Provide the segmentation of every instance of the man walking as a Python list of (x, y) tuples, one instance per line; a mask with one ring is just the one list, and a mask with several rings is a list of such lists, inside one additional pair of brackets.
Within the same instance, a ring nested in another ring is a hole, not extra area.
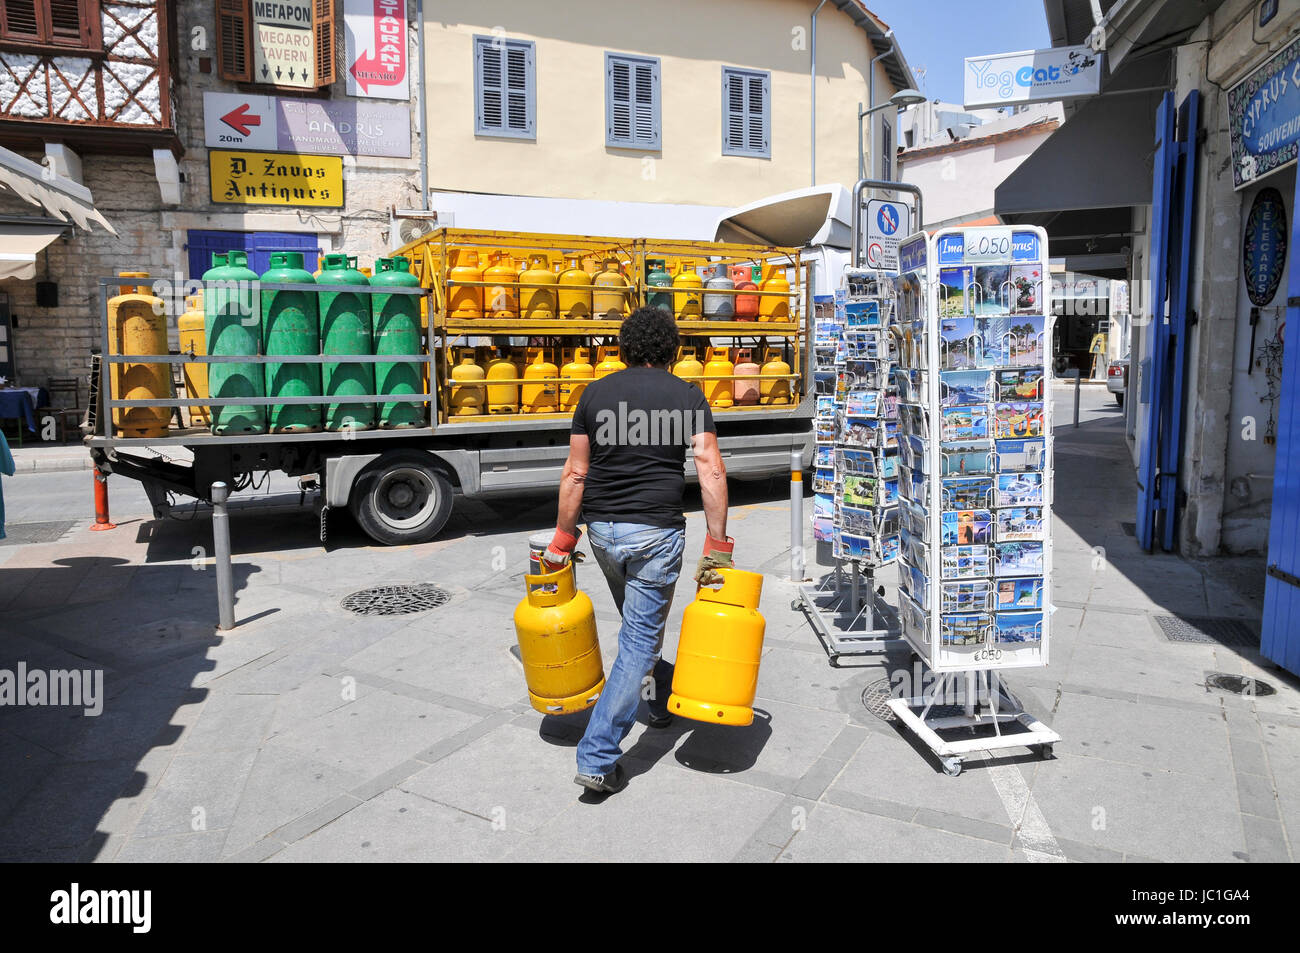
[(571, 558), (580, 533), (579, 514), (586, 522), (591, 546), (622, 616), (618, 653), (577, 750), (577, 783), (595, 792), (614, 793), (626, 787), (620, 744), (631, 729), (647, 675), (653, 675), (653, 691), (648, 698), (651, 727), (663, 728), (672, 722), (667, 706), (674, 666), (661, 658), (664, 631), (682, 561), (686, 536), (683, 509), (685, 451), (691, 446), (703, 501), (708, 536), (695, 578), (703, 584), (716, 580), (713, 569), (731, 566), (733, 542), (726, 535), (727, 493), (726, 475), (709, 406), (700, 387), (669, 374), (668, 365), (677, 355), (679, 336), (673, 316), (656, 308), (640, 308), (623, 322), (619, 340), (626, 369), (587, 385), (573, 414), (570, 447), (560, 486), (556, 533), (544, 558), (555, 569)]

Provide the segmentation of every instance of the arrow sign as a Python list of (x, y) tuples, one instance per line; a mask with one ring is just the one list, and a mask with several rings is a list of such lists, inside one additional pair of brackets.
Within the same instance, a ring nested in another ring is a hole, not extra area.
[(405, 99), (409, 97), (407, 60), (407, 30), (405, 4), (402, 0), (344, 0), (347, 48), (346, 53), (349, 94), (392, 99)]
[(235, 109), (220, 117), (221, 121), (244, 136), (249, 136), (251, 131), (250, 127), (261, 126), (261, 116), (247, 112), (250, 107), (248, 103), (242, 103)]

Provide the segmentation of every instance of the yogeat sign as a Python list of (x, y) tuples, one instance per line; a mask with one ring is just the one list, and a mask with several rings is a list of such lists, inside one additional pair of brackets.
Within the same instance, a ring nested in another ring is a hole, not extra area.
[(964, 106), (971, 108), (1056, 100), (1099, 93), (1102, 68), (1102, 54), (1095, 52), (1088, 46), (1076, 46), (965, 58)]

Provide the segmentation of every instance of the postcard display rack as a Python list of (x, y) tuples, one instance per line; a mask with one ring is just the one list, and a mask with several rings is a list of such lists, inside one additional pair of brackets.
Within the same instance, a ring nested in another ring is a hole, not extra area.
[(935, 751), (948, 775), (960, 774), (963, 754), (993, 748), (1028, 747), (1049, 758), (1057, 735), (1026, 712), (1001, 681), (1001, 671), (1047, 665), (1050, 640), (1050, 510), (1052, 499), (1052, 409), (1050, 389), (1051, 322), (1047, 302), (1047, 238), (1042, 229), (987, 227), (913, 235), (902, 244), (895, 333), (898, 356), (901, 555), (899, 609), (903, 636), (936, 677), (916, 697), (891, 699), (894, 714)]
[[(893, 378), (893, 336), (888, 332), (895, 312), (893, 276), (877, 270), (849, 268), (835, 297), (818, 296), (814, 339), (816, 412), (813, 531), (818, 543), (830, 543), (836, 569), (820, 586), (800, 586), (800, 597), (834, 667), (842, 656), (867, 655), (898, 639), (896, 613), (878, 601), (875, 571), (899, 560), (897, 395)], [(843, 593), (843, 569), (851, 570), (849, 592)]]

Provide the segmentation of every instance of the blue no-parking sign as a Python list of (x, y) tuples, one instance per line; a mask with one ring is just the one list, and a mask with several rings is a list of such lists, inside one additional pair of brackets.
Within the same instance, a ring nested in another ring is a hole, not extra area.
[(910, 208), (902, 203), (882, 200), (871, 200), (867, 205), (867, 223), (865, 260), (868, 267), (897, 273), (899, 266), (898, 248), (900, 239), (911, 233)]

